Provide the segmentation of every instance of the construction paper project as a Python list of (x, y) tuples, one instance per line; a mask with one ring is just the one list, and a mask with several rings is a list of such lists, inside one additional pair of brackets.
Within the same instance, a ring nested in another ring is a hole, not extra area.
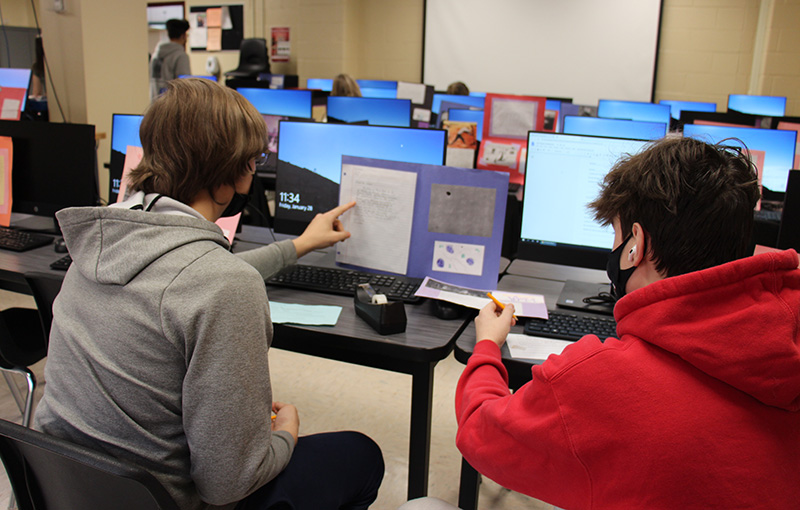
[(271, 321), (274, 323), (283, 324), (313, 325), (318, 326), (334, 326), (337, 322), (343, 307), (324, 305), (307, 305), (286, 303), (271, 301), (269, 303)]
[(12, 182), (13, 142), (11, 137), (0, 137), (0, 225), (8, 227), (10, 223), (12, 204)]
[(27, 90), (23, 88), (7, 87), (2, 87), (0, 90), (0, 120), (19, 120), (21, 116), (21, 109)]
[(497, 282), (508, 188), (508, 174), (443, 166), (418, 164), (342, 156), (340, 204), (356, 199), (357, 206), (341, 217), (344, 228), (352, 233), (351, 239), (337, 245), (336, 262), (343, 265), (421, 278), (430, 276), (448, 283), (476, 288), (495, 289)]
[(140, 146), (126, 146), (126, 151), (119, 191), (117, 197), (117, 202), (123, 202), (127, 197), (128, 175), (132, 169), (136, 168), (143, 157), (143, 150)]

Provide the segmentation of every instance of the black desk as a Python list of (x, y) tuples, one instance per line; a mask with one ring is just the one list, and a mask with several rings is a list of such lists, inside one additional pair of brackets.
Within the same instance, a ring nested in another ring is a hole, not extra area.
[[(515, 260), (510, 265), (505, 276), (501, 279), (498, 285), (499, 290), (540, 294), (544, 296), (548, 309), (554, 309), (565, 280), (570, 279), (594, 282), (608, 281), (604, 271), (578, 268), (526, 261)], [(462, 459), (458, 507), (464, 510), (473, 510), (477, 509), (479, 486), (479, 474), (467, 461)], [(540, 363), (544, 360), (526, 360), (511, 358), (507, 343), (501, 349), (503, 366), (508, 370), (510, 388), (515, 390), (531, 380), (531, 365)], [(456, 341), (454, 352), (455, 358), (462, 363), (466, 364), (475, 347), (476, 337), (474, 323), (470, 322)], [(512, 328), (512, 333), (523, 334), (523, 328), (520, 324)], [(526, 276), (513, 273), (526, 273)]]
[[(427, 495), (432, 408), (433, 375), (435, 364), (449, 355), (456, 339), (465, 326), (465, 321), (442, 321), (433, 316), (431, 300), (418, 305), (406, 305), (408, 324), (406, 332), (382, 337), (354, 314), (353, 298), (274, 287), (267, 288), (270, 300), (317, 305), (338, 305), (343, 310), (335, 327), (321, 327), (274, 324), (273, 347), (330, 359), (412, 375), (412, 395), (410, 433), (408, 499)], [(62, 256), (51, 245), (20, 253), (0, 250), (0, 287), (17, 292), (30, 293), (23, 276), (26, 271), (44, 271), (63, 275), (63, 272), (50, 270), (49, 264)], [(274, 239), (267, 228), (245, 226), (234, 247), (236, 251), (245, 251), (270, 242)], [(304, 263), (325, 265), (332, 263), (332, 253), (328, 252), (312, 252), (302, 259)]]

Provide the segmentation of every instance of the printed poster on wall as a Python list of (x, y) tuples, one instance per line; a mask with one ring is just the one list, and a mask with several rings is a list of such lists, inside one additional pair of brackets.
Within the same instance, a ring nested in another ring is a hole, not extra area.
[(271, 27), (271, 62), (288, 62), (290, 59), (290, 27)]

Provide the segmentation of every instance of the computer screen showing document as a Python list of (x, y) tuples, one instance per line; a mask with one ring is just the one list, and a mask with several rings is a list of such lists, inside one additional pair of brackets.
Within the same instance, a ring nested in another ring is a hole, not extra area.
[(602, 180), (616, 162), (626, 155), (638, 153), (648, 142), (643, 140), (634, 140), (535, 132), (530, 132), (528, 138), (520, 245), (520, 256), (524, 259), (600, 269), (604, 268), (614, 239), (613, 228), (599, 225), (586, 205), (597, 197)]

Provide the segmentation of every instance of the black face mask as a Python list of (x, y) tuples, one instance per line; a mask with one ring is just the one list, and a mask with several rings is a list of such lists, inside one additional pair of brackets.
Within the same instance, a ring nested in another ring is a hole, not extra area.
[(233, 197), (231, 201), (223, 212), (222, 211), (221, 217), (230, 217), (240, 213), (244, 210), (249, 201), (249, 194), (244, 194), (235, 192)]
[(620, 245), (609, 254), (606, 270), (611, 283), (611, 295), (617, 300), (624, 296), (626, 292), (626, 286), (629, 279), (637, 267), (636, 266), (623, 270), (620, 267), (620, 259), (623, 251), (629, 240), (632, 238), (633, 234), (631, 232)]

